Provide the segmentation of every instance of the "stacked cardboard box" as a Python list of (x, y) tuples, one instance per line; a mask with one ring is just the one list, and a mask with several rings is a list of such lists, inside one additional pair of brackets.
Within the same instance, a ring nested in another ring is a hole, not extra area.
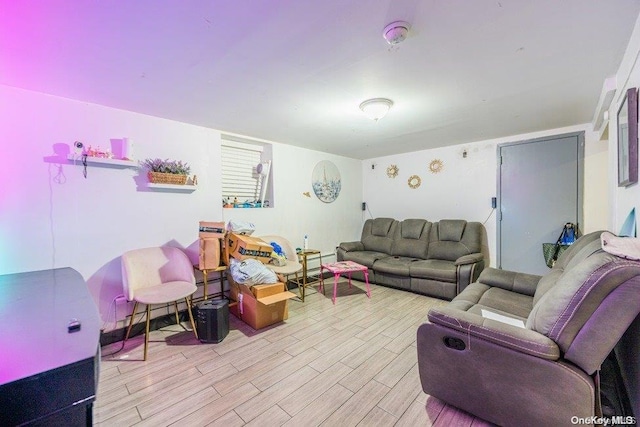
[(269, 262), (273, 249), (271, 245), (258, 238), (247, 235), (228, 233), (225, 242), (227, 252), (230, 257), (240, 260), (251, 258), (259, 260), (264, 263)]
[(200, 221), (199, 226), (199, 248), (199, 270), (214, 269), (220, 266), (221, 254), (221, 248), (225, 233), (225, 226), (224, 222), (214, 222)]
[(246, 285), (237, 283), (229, 276), (230, 290), (230, 299), (239, 302), (230, 308), (231, 312), (246, 323), (255, 329), (260, 329), (273, 324), (278, 323), (288, 318), (288, 299), (296, 297), (296, 295), (286, 290), (285, 284), (281, 282), (273, 284), (255, 285), (250, 287)]
[[(255, 329), (260, 329), (273, 324), (278, 323), (288, 318), (288, 300), (297, 296), (293, 293), (288, 291), (284, 283), (265, 284), (249, 286), (235, 282), (229, 273), (228, 280), (230, 287), (230, 299), (237, 302), (230, 307), (231, 312), (246, 323)], [(225, 238), (224, 245), (224, 254), (226, 261), (230, 256), (240, 261), (251, 258), (267, 263), (271, 257), (273, 249), (270, 244), (258, 238), (240, 234), (228, 233)]]

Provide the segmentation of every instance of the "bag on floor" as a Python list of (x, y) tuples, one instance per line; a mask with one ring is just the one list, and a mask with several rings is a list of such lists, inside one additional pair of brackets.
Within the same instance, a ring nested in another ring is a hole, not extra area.
[(228, 222), (227, 229), (228, 231), (235, 234), (247, 235), (251, 235), (255, 230), (255, 226), (253, 223), (244, 221), (237, 221), (231, 220)]
[(261, 284), (271, 284), (279, 282), (277, 275), (273, 271), (269, 269), (260, 261), (253, 259), (247, 259), (240, 261), (232, 258), (230, 261), (230, 270), (233, 280), (238, 283), (250, 286)]
[(570, 245), (574, 243), (578, 236), (577, 227), (572, 223), (566, 223), (563, 228), (561, 233), (555, 243), (543, 243), (542, 246), (543, 254), (546, 264), (549, 268), (553, 267), (558, 258)]

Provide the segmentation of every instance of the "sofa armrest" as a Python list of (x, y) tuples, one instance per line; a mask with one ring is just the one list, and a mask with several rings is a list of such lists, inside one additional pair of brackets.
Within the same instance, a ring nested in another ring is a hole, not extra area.
[(450, 307), (445, 306), (429, 309), (428, 318), (431, 323), (437, 324), (463, 333), (469, 337), (473, 337), (526, 354), (549, 360), (558, 360), (560, 356), (560, 349), (553, 340), (533, 330), (522, 328), (483, 317), (479, 315)]
[(478, 282), (491, 286), (496, 287), (526, 295), (533, 296), (535, 293), (538, 283), (542, 276), (492, 268), (488, 268), (483, 270), (478, 279)]
[(476, 263), (480, 261), (483, 261), (484, 257), (482, 253), (472, 253), (474, 254), (470, 254), (459, 257), (455, 262), (456, 267), (457, 266), (462, 265), (472, 264)]
[(344, 250), (345, 252), (356, 251), (363, 251), (364, 247), (363, 243), (359, 241), (354, 241), (356, 242), (344, 242), (340, 243), (339, 248)]
[(485, 267), (484, 258), (483, 253), (473, 253), (475, 254), (470, 254), (459, 257), (455, 262), (457, 277), (457, 293), (462, 292), (468, 285), (476, 280)]

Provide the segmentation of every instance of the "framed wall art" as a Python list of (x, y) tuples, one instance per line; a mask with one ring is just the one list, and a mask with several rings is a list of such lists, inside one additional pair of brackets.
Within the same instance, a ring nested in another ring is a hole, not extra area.
[(316, 196), (324, 203), (331, 203), (336, 200), (341, 190), (341, 175), (336, 165), (329, 161), (324, 160), (317, 163), (312, 173), (312, 187)]
[(638, 182), (638, 93), (637, 88), (629, 88), (617, 113), (618, 147), (618, 187), (626, 187)]

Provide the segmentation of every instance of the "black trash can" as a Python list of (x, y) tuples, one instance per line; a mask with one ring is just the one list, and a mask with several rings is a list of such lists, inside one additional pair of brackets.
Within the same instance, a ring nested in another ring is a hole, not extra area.
[(196, 324), (198, 337), (201, 342), (206, 343), (219, 343), (226, 337), (229, 331), (229, 308), (227, 299), (217, 299), (215, 300), (208, 300), (201, 302), (196, 305)]

